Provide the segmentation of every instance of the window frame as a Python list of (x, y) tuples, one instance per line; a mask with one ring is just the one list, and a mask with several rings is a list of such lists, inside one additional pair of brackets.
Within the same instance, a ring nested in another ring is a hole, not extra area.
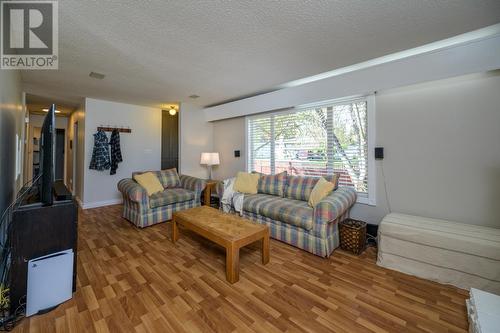
[[(365, 204), (375, 206), (376, 204), (376, 166), (374, 154), (375, 142), (375, 131), (376, 127), (375, 120), (376, 107), (375, 102), (375, 93), (368, 95), (356, 96), (307, 104), (285, 109), (251, 115), (245, 117), (245, 170), (249, 173), (249, 163), (251, 159), (250, 140), (250, 120), (261, 118), (264, 116), (284, 115), (299, 112), (303, 110), (316, 107), (333, 106), (365, 101), (367, 105), (367, 146), (368, 154), (367, 158), (368, 168), (368, 194), (358, 192), (357, 203)], [(274, 144), (272, 144), (272, 149), (274, 149)], [(275, 162), (271, 161), (272, 165)]]

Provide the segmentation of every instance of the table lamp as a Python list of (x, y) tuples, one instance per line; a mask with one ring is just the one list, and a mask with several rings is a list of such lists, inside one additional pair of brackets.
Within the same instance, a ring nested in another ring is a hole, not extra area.
[(209, 179), (212, 179), (212, 166), (215, 165), (219, 165), (220, 162), (219, 157), (219, 153), (215, 152), (203, 152), (201, 155), (200, 164), (202, 165), (206, 165), (209, 171)]

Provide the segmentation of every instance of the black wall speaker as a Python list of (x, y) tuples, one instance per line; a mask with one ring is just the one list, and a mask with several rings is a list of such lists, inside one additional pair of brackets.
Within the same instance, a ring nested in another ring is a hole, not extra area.
[(376, 147), (375, 150), (375, 159), (383, 159), (384, 157), (384, 148), (382, 147)]

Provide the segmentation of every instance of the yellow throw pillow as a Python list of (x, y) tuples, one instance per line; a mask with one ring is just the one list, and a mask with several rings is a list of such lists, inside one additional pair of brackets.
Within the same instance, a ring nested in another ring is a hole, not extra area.
[(145, 189), (149, 197), (153, 194), (158, 192), (162, 192), (164, 189), (158, 178), (154, 173), (150, 172), (147, 172), (142, 174), (134, 175), (134, 180)]
[(257, 192), (258, 184), (260, 176), (260, 174), (256, 173), (237, 172), (237, 176), (234, 185), (233, 189), (236, 191), (243, 193), (252, 194), (256, 194)]
[(321, 177), (316, 184), (313, 189), (310, 195), (308, 203), (311, 207), (314, 207), (325, 197), (333, 190), (335, 186), (333, 183), (326, 180), (322, 177)]

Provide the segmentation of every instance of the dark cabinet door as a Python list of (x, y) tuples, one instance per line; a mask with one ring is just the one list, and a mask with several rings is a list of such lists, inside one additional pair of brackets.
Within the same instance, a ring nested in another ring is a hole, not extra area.
[(178, 132), (178, 112), (173, 116), (168, 113), (168, 111), (162, 110), (162, 146), (161, 167), (162, 169), (177, 168), (178, 170), (178, 147), (179, 143)]

